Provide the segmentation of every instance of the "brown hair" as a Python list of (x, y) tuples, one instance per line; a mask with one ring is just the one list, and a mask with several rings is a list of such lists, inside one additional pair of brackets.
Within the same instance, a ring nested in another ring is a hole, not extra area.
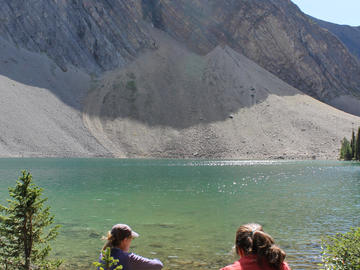
[(107, 237), (103, 237), (106, 241), (106, 242), (103, 247), (103, 251), (104, 250), (108, 247), (112, 248), (115, 247), (119, 246), (121, 242), (122, 241), (127, 238), (131, 237), (132, 233), (131, 230), (127, 230), (122, 228), (116, 227), (116, 224), (112, 229), (111, 231), (108, 231)]
[(264, 232), (262, 226), (258, 224), (250, 223), (239, 227), (236, 233), (236, 237), (235, 244), (238, 251), (240, 249), (244, 251), (245, 255), (253, 254), (257, 255), (257, 261), (260, 267), (264, 260), (264, 259), (268, 262), (270, 266), (276, 269), (280, 270), (283, 262), (287, 254), (284, 251), (274, 244), (274, 239), (268, 234)]

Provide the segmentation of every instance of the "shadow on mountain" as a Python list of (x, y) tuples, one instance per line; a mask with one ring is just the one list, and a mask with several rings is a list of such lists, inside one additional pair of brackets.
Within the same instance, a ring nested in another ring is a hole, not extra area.
[[(218, 46), (208, 54), (204, 56), (193, 53), (157, 31), (157, 38), (159, 45), (159, 49), (144, 54), (126, 68), (118, 71), (114, 71), (106, 75), (96, 91), (103, 95), (94, 97), (91, 101), (98, 106), (89, 106), (88, 114), (98, 116), (104, 120), (113, 121), (126, 118), (140, 122), (149, 126), (158, 126), (171, 127), (177, 129), (183, 129), (200, 124), (208, 124), (232, 118), (241, 108), (248, 108), (262, 102), (271, 94), (279, 96), (301, 94), (300, 92), (276, 77), (247, 58), (226, 46)], [(90, 109), (101, 106), (100, 110)]]
[(65, 71), (61, 70), (55, 63), (45, 55), (30, 52), (22, 48), (18, 48), (6, 41), (0, 38), (0, 75), (4, 76), (12, 80), (25, 85), (24, 89), (30, 90), (27, 86), (41, 88), (49, 90), (65, 104), (75, 109), (80, 111), (82, 100), (86, 94), (90, 86), (91, 79), (89, 75), (75, 68), (70, 67)]
[[(137, 121), (150, 126), (161, 126), (182, 129), (201, 124), (223, 121), (230, 118), (242, 108), (250, 107), (265, 100), (270, 93), (278, 95), (293, 95), (299, 92), (239, 53), (226, 46), (218, 46), (207, 55), (202, 56), (192, 52), (162, 32), (154, 29), (152, 34), (156, 39), (159, 47), (156, 51), (150, 50), (142, 55), (135, 61), (123, 69), (106, 74), (96, 90), (100, 92), (106, 92), (102, 99), (95, 101), (101, 105), (101, 111), (90, 111), (85, 112), (91, 115), (95, 114), (102, 119), (113, 120), (120, 118), (125, 118)], [(66, 71), (61, 70), (55, 63), (45, 55), (30, 52), (24, 49), (16, 47), (0, 38), (0, 74), (26, 86), (41, 88), (49, 90), (65, 104), (81, 112), (83, 101), (90, 87), (91, 81), (90, 76), (75, 68), (70, 68)], [(31, 88), (23, 87), (30, 92)]]

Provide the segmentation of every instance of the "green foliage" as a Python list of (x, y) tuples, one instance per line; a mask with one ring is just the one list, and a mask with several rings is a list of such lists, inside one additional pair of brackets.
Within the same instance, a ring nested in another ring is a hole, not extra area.
[(350, 232), (344, 234), (340, 233), (336, 234), (336, 235), (323, 240), (322, 247), (322, 256), (325, 270), (351, 270), (360, 269), (360, 227), (356, 228), (352, 228)]
[(116, 270), (120, 270), (124, 267), (121, 265), (117, 266), (116, 268), (111, 268), (114, 267), (118, 264), (119, 260), (115, 259), (112, 257), (111, 256), (111, 250), (109, 246), (103, 253), (102, 251), (102, 261), (100, 262), (94, 262), (93, 264), (100, 270), (108, 270), (112, 269)]
[(131, 80), (126, 83), (126, 88), (132, 91), (136, 91), (137, 89), (137, 88), (136, 84), (134, 80)]
[(345, 160), (352, 160), (352, 151), (350, 142), (345, 138), (344, 138), (341, 143), (340, 158), (340, 159)]
[(358, 130), (356, 137), (353, 129), (350, 143), (345, 137), (341, 142), (340, 159), (345, 160), (355, 160), (360, 161), (360, 126)]
[(356, 160), (360, 161), (360, 128), (359, 126), (357, 134), (354, 145), (355, 143), (354, 149), (355, 147), (354, 156), (355, 160)]
[(48, 198), (41, 198), (43, 190), (33, 183), (31, 174), (23, 171), (14, 188), (9, 188), (9, 194), (12, 199), (8, 200), (8, 207), (0, 205), (0, 211), (3, 215), (0, 224), (0, 269), (13, 270), (22, 270), (39, 269), (43, 270), (56, 269), (61, 265), (61, 260), (53, 261), (47, 260), (51, 248), (48, 242), (56, 238), (59, 226), (48, 227), (54, 223), (54, 216), (50, 215), (50, 208), (43, 205)]
[(356, 142), (355, 133), (353, 129), (352, 134), (352, 135), (350, 143), (352, 158), (353, 160), (355, 156), (355, 146)]

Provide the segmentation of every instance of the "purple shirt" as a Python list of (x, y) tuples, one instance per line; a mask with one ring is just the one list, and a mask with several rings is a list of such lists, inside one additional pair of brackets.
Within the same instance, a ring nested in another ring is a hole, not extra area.
[[(122, 265), (123, 266), (123, 270), (159, 270), (163, 268), (163, 265), (161, 261), (157, 259), (150, 259), (137, 255), (133, 253), (129, 253), (125, 252), (118, 248), (112, 248), (111, 251), (111, 255), (114, 259), (118, 259), (119, 261), (118, 265)], [(112, 269), (116, 268), (116, 266), (112, 268)], [(101, 259), (101, 254), (100, 256), (100, 261)]]

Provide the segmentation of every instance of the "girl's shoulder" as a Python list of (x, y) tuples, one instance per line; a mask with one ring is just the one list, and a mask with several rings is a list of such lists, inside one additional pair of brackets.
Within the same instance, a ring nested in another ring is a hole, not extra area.
[(240, 270), (242, 269), (241, 265), (239, 261), (237, 261), (232, 264), (220, 269), (221, 270)]
[(291, 269), (287, 263), (285, 262), (283, 262), (282, 266), (282, 270), (291, 270)]

